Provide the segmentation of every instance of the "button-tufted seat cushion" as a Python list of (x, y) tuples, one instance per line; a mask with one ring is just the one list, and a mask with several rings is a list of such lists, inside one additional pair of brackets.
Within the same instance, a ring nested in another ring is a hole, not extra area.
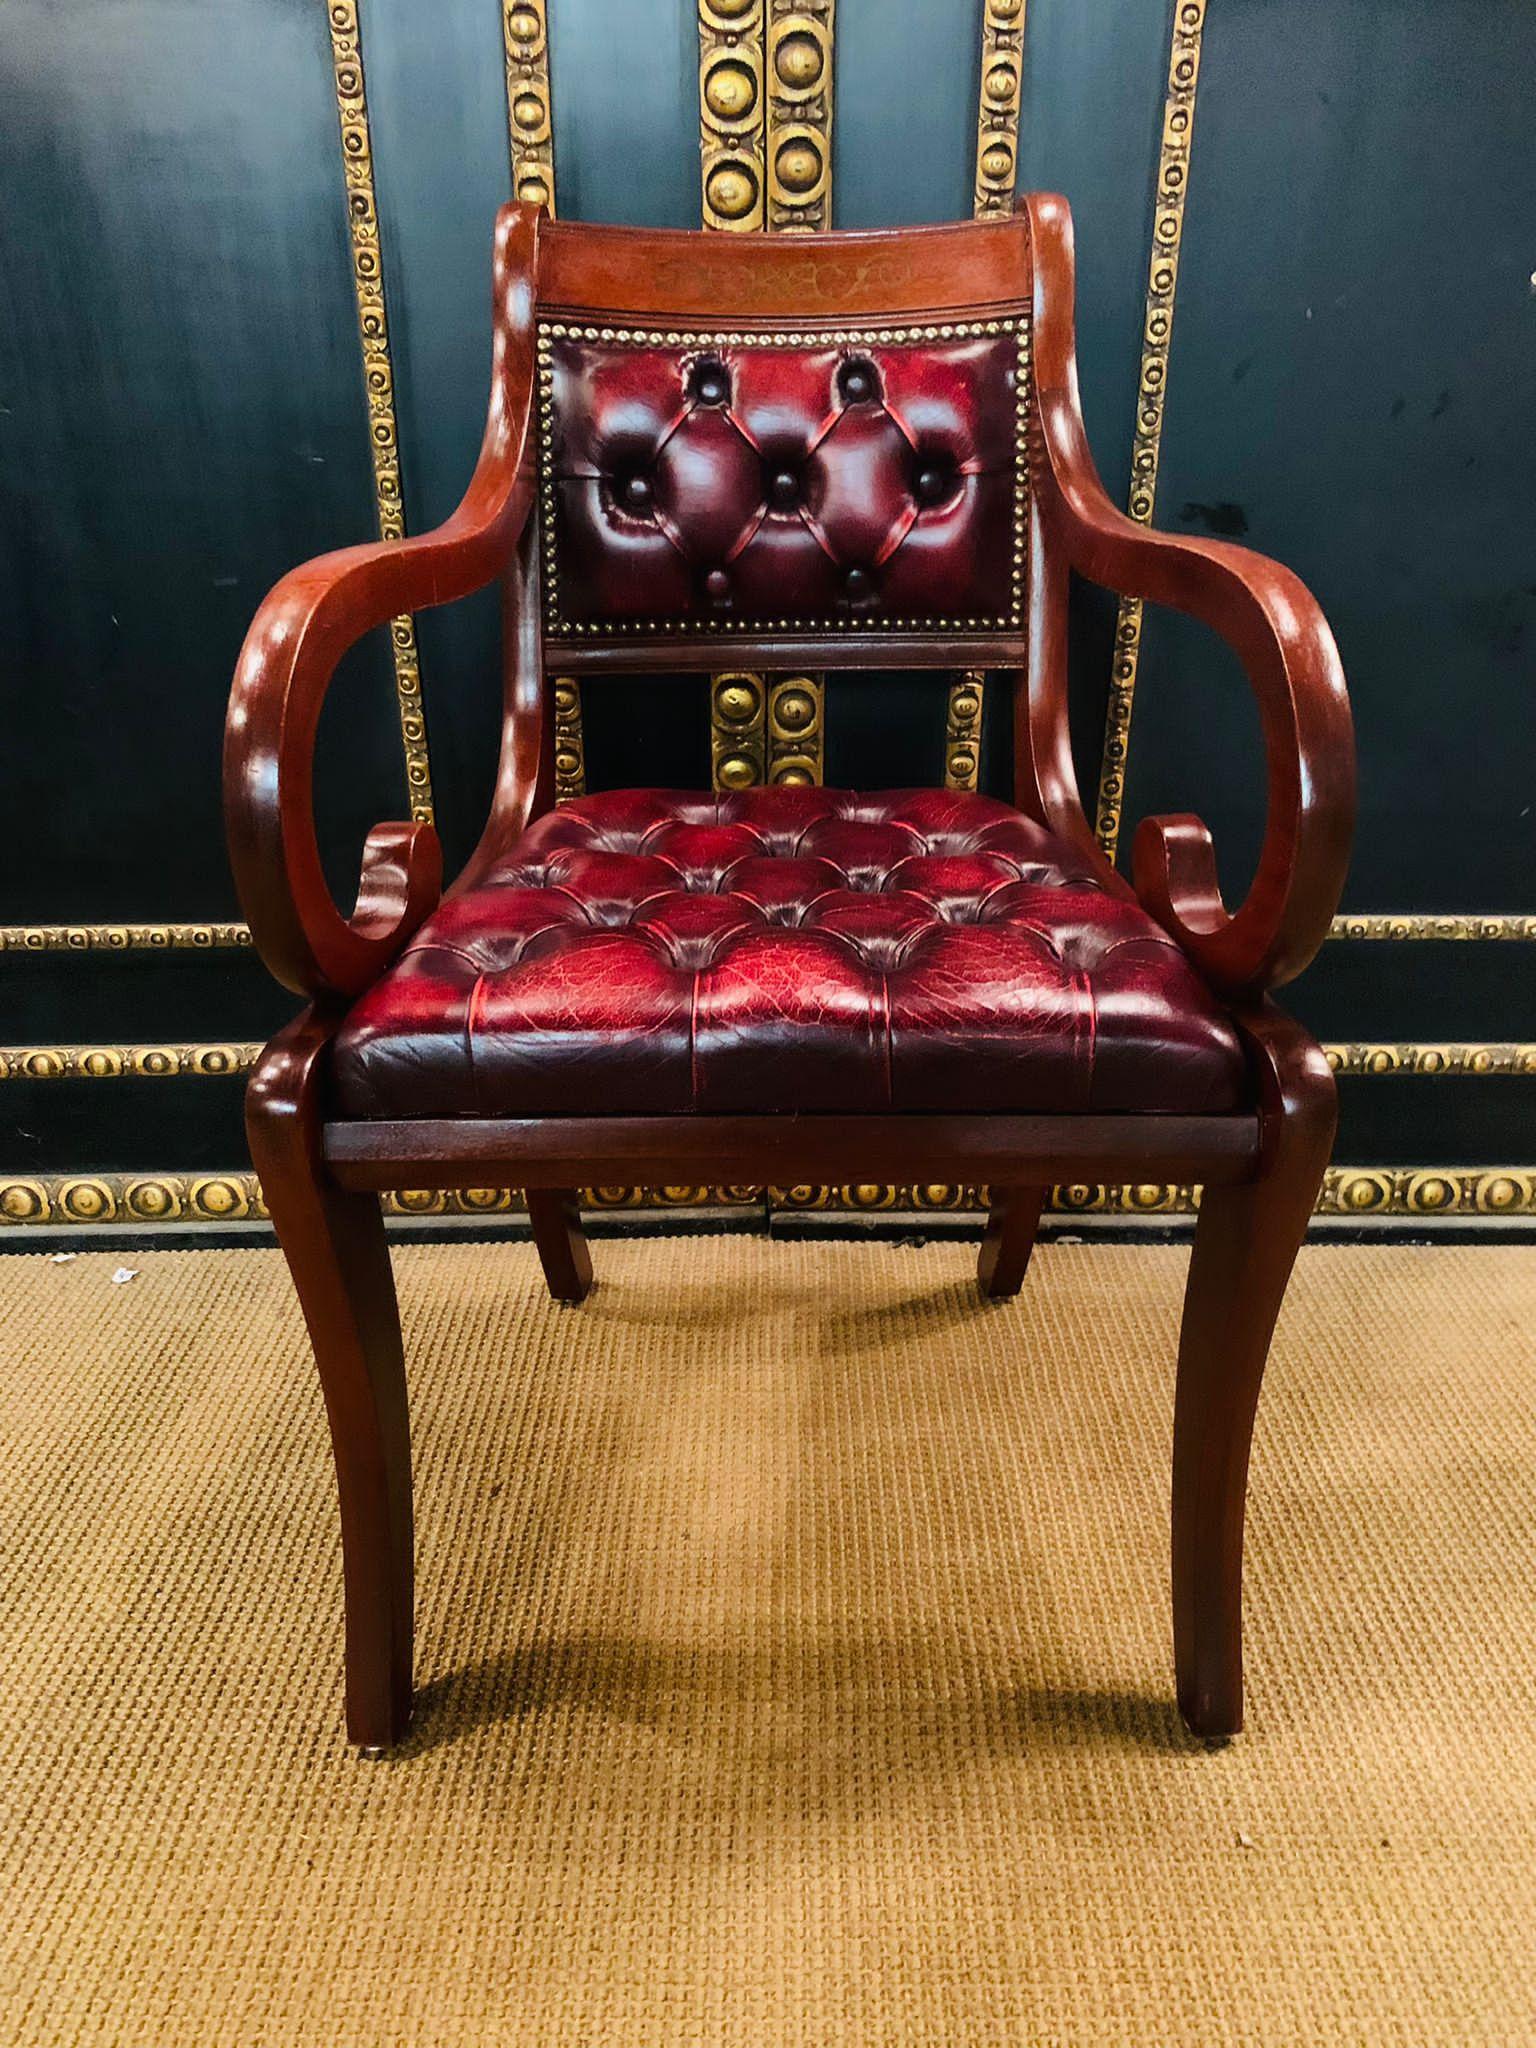
[(1182, 953), (1136, 904), (1105, 891), (1069, 849), (1019, 812), (980, 794), (927, 790), (870, 794), (779, 786), (718, 795), (639, 789), (583, 797), (541, 817), (486, 879), (444, 902), (381, 981), (357, 1003), (334, 1044), (333, 1086), (342, 1113), (377, 1118), (822, 1111), (1219, 1112), (1245, 1100), (1244, 1062), (1231, 1026)]

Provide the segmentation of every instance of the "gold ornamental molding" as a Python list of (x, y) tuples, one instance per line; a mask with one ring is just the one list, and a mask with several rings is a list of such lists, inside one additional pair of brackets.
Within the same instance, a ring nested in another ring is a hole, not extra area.
[[(1026, 0), (981, 0), (981, 48), (973, 212), (976, 218), (1011, 213), (1015, 196), (1022, 87)], [(948, 695), (943, 779), (947, 788), (971, 790), (978, 788), (986, 672), (968, 669), (951, 684)]]
[[(164, 1171), (0, 1177), (0, 1228), (54, 1225), (134, 1227), (194, 1223), (240, 1223), (265, 1221), (268, 1214), (257, 1176), (248, 1170), (197, 1174)], [(580, 1190), (581, 1206), (593, 1211), (738, 1207), (761, 1203), (760, 1189), (692, 1185), (661, 1188), (592, 1188)], [(521, 1213), (525, 1206), (520, 1190), (472, 1188), (447, 1192), (423, 1190), (385, 1193), (380, 1199), (387, 1217), (466, 1217)]]
[(832, 218), (832, 143), (835, 0), (768, 0), (766, 30), (766, 89), (767, 226), (771, 231), (812, 232), (830, 227)]
[(553, 680), (555, 797), (558, 804), (583, 794), (585, 789), (584, 743), (579, 685), (576, 677), (562, 676)]
[[(1149, 526), (1153, 518), (1185, 202), (1188, 181), (1206, 0), (1176, 0), (1160, 151), (1140, 368), (1128, 511), (1132, 519)], [(1098, 796), (1097, 837), (1108, 859), (1115, 859), (1121, 827), (1129, 737), (1141, 644), (1144, 605), (1140, 599), (1122, 597), (1118, 610)]]
[(775, 676), (769, 681), (765, 739), (765, 780), (775, 784), (814, 785), (822, 781), (823, 729), (825, 694), (824, 678), (816, 674)]
[(967, 670), (948, 689), (944, 781), (948, 789), (975, 790), (978, 786), (986, 673), (981, 670)]
[[(766, 224), (767, 99), (764, 72), (767, 26), (767, 0), (697, 0), (700, 60), (699, 81), (702, 221), (706, 228), (726, 232), (760, 231)], [(766, 776), (768, 677), (756, 671), (728, 671), (712, 675), (710, 686), (712, 785), (717, 792), (760, 785)]]
[[(704, 226), (725, 231), (813, 232), (831, 224), (834, 0), (698, 0), (702, 201)], [(742, 789), (768, 782), (818, 785), (823, 777), (825, 685), (819, 675), (770, 676), (754, 671), (729, 671), (712, 676), (710, 693), (712, 778), (716, 790)]]
[[(258, 1042), (228, 1042), (127, 1045), (66, 1044), (0, 1046), (0, 1081), (174, 1078), (220, 1078), (252, 1070), (263, 1048)], [(1499, 1042), (1453, 1043), (1330, 1043), (1323, 1048), (1332, 1072), (1348, 1077), (1375, 1078), (1396, 1076), (1461, 1077), (1536, 1076), (1536, 1043)]]
[(1471, 913), (1417, 914), (1412, 912), (1339, 915), (1332, 921), (1328, 939), (1357, 941), (1536, 942), (1536, 916), (1482, 915)]
[(0, 1080), (208, 1078), (249, 1073), (263, 1049), (256, 1042), (200, 1043), (196, 1044), (0, 1046)]
[(764, 78), (766, 0), (697, 0), (700, 59), (699, 78), (702, 214), (705, 227), (729, 231), (753, 231), (765, 226), (766, 124)]
[(244, 923), (224, 923), (162, 923), (26, 925), (0, 926), (0, 953), (9, 951), (35, 953), (107, 951), (124, 952), (136, 950), (199, 951), (251, 947), (250, 929)]
[[(556, 199), (548, 36), (547, 0), (501, 0), (511, 184), (515, 197), (526, 204), (543, 205), (552, 217), (556, 211)], [(554, 677), (556, 802), (564, 802), (585, 792), (581, 694), (577, 677)]]
[[(368, 113), (356, 0), (329, 0), (328, 13), (352, 252), (353, 281), (367, 398), (378, 529), (384, 540), (401, 539), (405, 533), (397, 425)], [(390, 622), (390, 637), (411, 818), (431, 823), (433, 803), (416, 634), (412, 617), (404, 613)]]
[[(262, 1222), (267, 1214), (257, 1178), (247, 1170), (198, 1174), (155, 1172), (20, 1176), (0, 1178), (0, 1228)], [(1363, 1167), (1330, 1168), (1314, 1213), (1329, 1218), (1507, 1219), (1536, 1216), (1536, 1166)], [(807, 1185), (768, 1190), (776, 1213), (973, 1213), (986, 1207), (987, 1189), (974, 1184), (845, 1184), (831, 1187)], [(1057, 1216), (1170, 1216), (1194, 1213), (1200, 1189), (1191, 1184), (1146, 1183), (1125, 1185), (1081, 1184), (1054, 1187), (1049, 1208)], [(683, 1186), (659, 1188), (591, 1188), (580, 1190), (581, 1205), (592, 1211), (757, 1207), (765, 1191), (752, 1187)], [(404, 1191), (380, 1197), (386, 1215), (405, 1218), (517, 1215), (524, 1207), (520, 1192), (500, 1187), (450, 1191)]]
[(513, 193), (522, 202), (554, 209), (554, 172), (546, 0), (503, 0), (502, 15), (509, 139)]
[(1360, 1077), (1387, 1077), (1396, 1075), (1478, 1077), (1536, 1075), (1536, 1043), (1417, 1043), (1328, 1044), (1324, 1049), (1330, 1067), (1336, 1074)]
[(1017, 178), (1017, 153), (1022, 87), (1026, 0), (982, 0), (981, 58), (973, 214), (978, 218), (1012, 212)]

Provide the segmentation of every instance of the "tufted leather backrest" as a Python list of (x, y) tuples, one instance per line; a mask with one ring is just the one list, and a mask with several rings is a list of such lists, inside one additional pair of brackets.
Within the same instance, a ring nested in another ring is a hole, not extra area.
[(1032, 255), (1027, 218), (1020, 214), (946, 226), (802, 236), (630, 229), (573, 221), (540, 222), (531, 291), (511, 280), (536, 362), (535, 432), (545, 649), (552, 665), (574, 669), (1023, 667), (1029, 598)]
[(1027, 318), (1019, 311), (968, 321), (795, 332), (667, 330), (547, 320), (538, 331), (545, 604), (552, 635), (583, 638), (789, 633), (1005, 632), (1021, 627), (1025, 577)]

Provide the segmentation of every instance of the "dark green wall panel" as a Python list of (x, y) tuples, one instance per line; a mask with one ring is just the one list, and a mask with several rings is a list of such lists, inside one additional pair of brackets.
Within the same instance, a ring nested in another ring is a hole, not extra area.
[[(217, 754), (229, 673), (255, 601), (286, 566), (376, 531), (326, 11), (318, 0), (125, 0), (89, 8), (10, 0), (0, 41), (6, 98), (0, 170), (0, 651), (9, 720), (0, 777), (12, 831), (0, 921), (228, 918)], [(1299, 568), (1337, 623), (1360, 719), (1363, 821), (1349, 904), (1360, 909), (1536, 912), (1529, 623), (1535, 589), (1528, 480), (1536, 401), (1536, 158), (1529, 141), (1536, 12), (1486, 0), (1213, 0), (1206, 32), (1162, 461), (1161, 524), (1234, 531)], [(420, 532), (450, 512), (474, 463), (487, 392), (491, 216), (509, 189), (500, 0), (360, 0), (408, 528)], [(1065, 191), (1077, 214), (1083, 404), (1110, 493), (1126, 495), (1170, 18), (1165, 0), (1028, 0), (1020, 184)], [(555, 153), (563, 213), (689, 227), (699, 218), (696, 16), (688, 0), (550, 0)], [(848, 226), (969, 213), (979, 66), (976, 0), (838, 0), (834, 218)], [(1148, 614), (1125, 815), (1194, 805), (1217, 829), (1229, 887), (1240, 890), (1262, 829), (1257, 729), (1236, 667), (1200, 628)], [(0, 958), (4, 1043), (258, 1039), (292, 1006), (249, 954)], [(1533, 1037), (1536, 946), (1330, 945), (1293, 994), (1299, 1013), (1330, 1040)], [(0, 1093), (0, 1170), (227, 1165), (239, 1152), (234, 1083), (37, 1084)], [(452, 862), (477, 832), (494, 769), (498, 639), (494, 596), (417, 620), (436, 800)], [(1346, 1082), (1341, 1157), (1383, 1161), (1536, 1159), (1536, 1085), (1503, 1081)], [(365, 826), (404, 807), (393, 677), (380, 634), (347, 664), (321, 730), (327, 866), (345, 895)], [(698, 677), (636, 687), (608, 677), (585, 690), (590, 781), (702, 781), (709, 771), (705, 687)], [(833, 677), (828, 684), (828, 775), (866, 785), (937, 777), (945, 706), (935, 677)], [(1114, 600), (1074, 592), (1073, 717), (1086, 802), (1096, 789)], [(1009, 717), (1002, 679), (990, 691), (984, 782), (1007, 789)]]
[[(324, 9), (233, 0), (143, 0), (95, 8), (16, 0), (4, 11), (0, 233), (0, 620), (8, 713), (0, 792), (19, 853), (0, 868), (0, 920), (229, 917), (235, 906), (223, 856), (217, 764), (225, 701), (236, 652), (258, 597), (293, 562), (368, 531), (373, 507)], [(353, 736), (361, 786), (397, 741), (383, 723)]]

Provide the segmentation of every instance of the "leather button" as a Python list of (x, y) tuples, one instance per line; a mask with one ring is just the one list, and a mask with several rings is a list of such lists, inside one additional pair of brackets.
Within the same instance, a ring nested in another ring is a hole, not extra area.
[(775, 510), (786, 511), (795, 509), (800, 502), (801, 484), (799, 476), (792, 470), (786, 468), (776, 471), (770, 478), (768, 488), (768, 501)]
[(865, 359), (853, 359), (843, 364), (838, 375), (838, 388), (845, 402), (851, 404), (865, 403), (875, 399), (879, 392), (879, 382), (874, 366)]
[(929, 460), (921, 464), (916, 473), (914, 481), (914, 490), (919, 503), (930, 506), (938, 504), (953, 495), (957, 481), (955, 470), (945, 462)]
[(693, 397), (701, 404), (708, 406), (724, 405), (732, 395), (729, 374), (720, 360), (710, 358), (700, 361), (694, 368), (690, 382)]
[(731, 578), (725, 569), (717, 567), (708, 571), (704, 578), (704, 589), (707, 596), (717, 602), (722, 601), (729, 597), (731, 589)]
[(856, 565), (847, 569), (843, 578), (844, 593), (851, 602), (857, 603), (871, 596), (874, 590), (874, 578), (871, 571)]
[(654, 499), (654, 488), (650, 478), (646, 475), (637, 473), (625, 477), (620, 484), (618, 494), (622, 503), (629, 509), (635, 511), (644, 511), (649, 509)]

